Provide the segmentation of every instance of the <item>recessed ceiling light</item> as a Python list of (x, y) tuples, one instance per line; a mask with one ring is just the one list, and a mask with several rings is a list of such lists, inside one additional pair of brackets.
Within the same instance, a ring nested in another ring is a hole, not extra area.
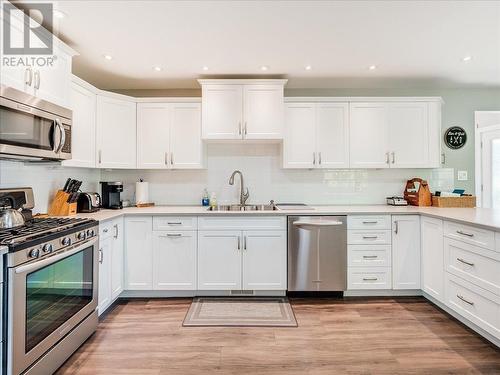
[(208, 71), (209, 69), (209, 67), (208, 66), (204, 66), (201, 68), (205, 71)]
[(158, 72), (162, 71), (162, 67), (158, 66), (154, 66), (153, 69), (154, 70)]
[(466, 56), (462, 58), (463, 63), (464, 62), (468, 62), (472, 60), (472, 56)]
[(378, 67), (375, 65), (370, 65), (368, 68), (368, 69), (373, 71), (374, 70)]
[(259, 68), (263, 71), (266, 71), (270, 68), (268, 66), (264, 65)]
[(113, 59), (113, 57), (111, 55), (105, 54), (104, 53), (103, 58), (109, 61)]
[(53, 9), (53, 14), (55, 18), (61, 19), (66, 17), (66, 14), (63, 12), (59, 10), (55, 9), (54, 11)]
[(303, 68), (308, 71), (312, 69), (312, 66), (311, 65), (307, 65)]

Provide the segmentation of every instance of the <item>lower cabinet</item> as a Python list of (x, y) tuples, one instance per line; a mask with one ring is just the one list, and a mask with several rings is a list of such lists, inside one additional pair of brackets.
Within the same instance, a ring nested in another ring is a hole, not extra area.
[(199, 231), (198, 236), (198, 289), (203, 290), (285, 290), (287, 277), (286, 270), (286, 231), (257, 231), (222, 230), (220, 231)]
[(152, 231), (152, 216), (132, 216), (125, 219), (125, 289), (130, 290), (153, 290), (153, 280), (152, 276), (153, 262)]
[(422, 290), (441, 302), (445, 302), (444, 295), (444, 259), (443, 236), (443, 220), (425, 217), (421, 217), (421, 249), (422, 261), (421, 284)]
[(153, 236), (153, 289), (160, 290), (196, 290), (196, 260), (197, 240), (196, 231), (154, 231)]
[(113, 231), (106, 230), (106, 232), (101, 235), (99, 253), (99, 269), (98, 292), (98, 312), (100, 316), (123, 291), (123, 226), (123, 218), (118, 218), (109, 223), (102, 223), (106, 228), (111, 227)]
[(392, 283), (393, 289), (421, 289), (420, 274), (421, 251), (420, 244), (420, 215), (392, 215)]

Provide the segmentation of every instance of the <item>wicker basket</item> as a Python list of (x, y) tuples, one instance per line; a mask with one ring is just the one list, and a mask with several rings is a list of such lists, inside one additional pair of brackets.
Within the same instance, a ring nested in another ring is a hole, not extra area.
[(445, 207), (452, 208), (450, 207), (465, 208), (472, 208), (476, 207), (476, 196), (447, 197), (432, 196), (432, 206), (439, 207)]

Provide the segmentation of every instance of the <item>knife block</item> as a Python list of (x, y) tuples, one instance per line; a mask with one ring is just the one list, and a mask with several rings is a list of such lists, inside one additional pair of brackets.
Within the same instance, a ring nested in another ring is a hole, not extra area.
[(48, 214), (52, 216), (72, 216), (76, 215), (77, 211), (77, 202), (72, 203), (68, 203), (69, 194), (61, 190), (59, 190), (52, 201), (48, 211)]

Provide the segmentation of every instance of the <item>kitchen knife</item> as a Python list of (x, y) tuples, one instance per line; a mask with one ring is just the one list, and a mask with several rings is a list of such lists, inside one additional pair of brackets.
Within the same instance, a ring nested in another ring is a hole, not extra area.
[(63, 190), (64, 192), (68, 192), (68, 188), (71, 181), (71, 178), (68, 178), (64, 186)]

